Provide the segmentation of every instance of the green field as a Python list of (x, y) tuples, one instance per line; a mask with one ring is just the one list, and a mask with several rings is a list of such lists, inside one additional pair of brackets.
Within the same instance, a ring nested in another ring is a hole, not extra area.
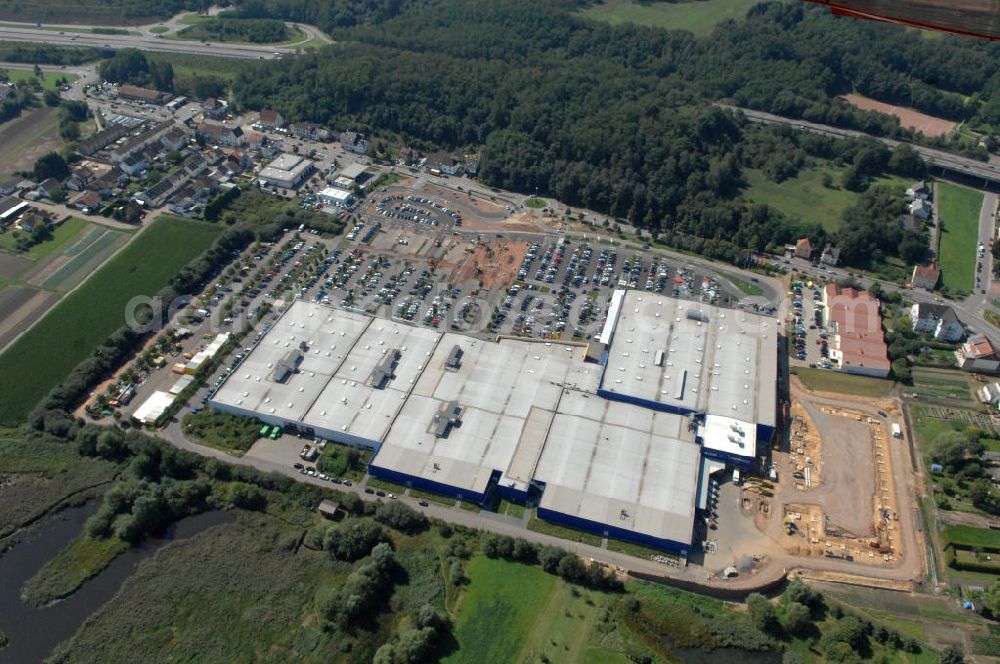
[(133, 296), (141, 294), (152, 295), (169, 282), (179, 269), (203, 252), (222, 230), (204, 223), (171, 217), (161, 217), (142, 233), (76, 290), (65, 298), (0, 357), (0, 375), (18, 379), (5, 381), (0, 388), (0, 422), (14, 424), (19, 423), (44, 395), (67, 376), (76, 365), (89, 356), (95, 347), (123, 324), (126, 305)]
[(966, 548), (981, 547), (1000, 551), (1000, 531), (961, 525), (945, 528), (942, 538), (945, 543), (949, 542), (958, 547)]
[[(745, 168), (743, 172), (748, 185), (743, 194), (755, 202), (768, 205), (788, 216), (808, 222), (818, 222), (829, 232), (837, 231), (843, 223), (843, 212), (858, 200), (858, 194), (839, 187), (844, 168), (826, 164), (802, 168), (796, 177), (777, 183), (770, 179), (760, 170)], [(879, 177), (872, 180), (873, 185), (886, 185), (895, 186), (903, 190), (908, 184), (905, 180), (895, 177)], [(823, 187), (822, 180), (824, 173), (830, 176), (836, 188)]]
[(790, 372), (798, 377), (807, 389), (814, 391), (837, 392), (875, 398), (882, 398), (888, 396), (896, 384), (890, 380), (871, 377), (852, 375), (835, 371), (800, 367), (791, 367)]
[(724, 274), (724, 278), (729, 281), (739, 290), (743, 293), (750, 296), (758, 296), (763, 294), (763, 288), (757, 284), (735, 276)]
[(536, 568), (479, 556), (467, 565), (467, 575), (471, 580), (458, 612), (455, 632), (459, 645), (458, 651), (444, 661), (456, 664), (475, 661), (486, 662), (515, 661), (513, 654), (520, 651), (525, 635), (530, 632), (543, 609), (557, 578)]
[(54, 290), (67, 290), (78, 283), (86, 268), (93, 265), (94, 261), (100, 261), (102, 257), (114, 252), (119, 244), (126, 241), (122, 233), (103, 227), (96, 227), (86, 234), (82, 239), (68, 247), (63, 253), (72, 259), (47, 277), (42, 284), (43, 288)]
[(618, 24), (627, 22), (661, 28), (687, 30), (697, 35), (707, 35), (718, 22), (730, 19), (742, 19), (757, 0), (706, 0), (687, 2), (637, 2), (633, 0), (600, 0), (583, 11), (582, 15), (595, 20)]
[[(77, 218), (70, 218), (57, 226), (53, 231), (53, 238), (34, 246), (28, 251), (19, 255), (32, 260), (37, 260), (46, 256), (61, 248), (78, 235), (88, 222)], [(6, 232), (0, 235), (0, 249), (15, 253), (16, 240), (13, 232)]]
[(937, 186), (938, 198), (937, 204), (941, 227), (939, 255), (943, 284), (951, 290), (968, 292), (973, 289), (979, 226), (979, 217), (983, 200), (982, 192), (941, 181)]
[(183, 417), (182, 425), (185, 435), (202, 445), (218, 449), (233, 456), (242, 456), (260, 438), (261, 422), (252, 418), (238, 416), (208, 408), (196, 413), (189, 413)]
[(541, 209), (546, 207), (548, 202), (543, 199), (539, 198), (527, 198), (524, 203), (526, 207), (534, 209)]
[(42, 72), (41, 76), (36, 75), (33, 71), (29, 70), (13, 69), (7, 69), (7, 76), (11, 81), (18, 85), (23, 84), (31, 79), (35, 79), (39, 81), (43, 90), (57, 90), (64, 83), (71, 83), (76, 80), (76, 76), (71, 74), (52, 72)]

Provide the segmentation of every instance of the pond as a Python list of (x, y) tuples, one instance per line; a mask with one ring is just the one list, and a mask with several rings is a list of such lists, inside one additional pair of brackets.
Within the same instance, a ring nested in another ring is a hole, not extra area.
[(24, 583), (81, 532), (88, 517), (96, 511), (100, 504), (93, 501), (87, 505), (65, 509), (18, 535), (19, 542), (0, 557), (0, 628), (10, 640), (9, 646), (0, 650), (0, 662), (41, 662), (61, 642), (72, 636), (88, 616), (100, 608), (113, 597), (123, 583), (134, 571), (136, 565), (170, 542), (190, 538), (213, 526), (229, 523), (236, 519), (231, 514), (221, 511), (208, 512), (183, 519), (171, 526), (158, 539), (150, 539), (120, 555), (103, 571), (69, 597), (42, 608), (33, 608), (22, 602), (20, 595)]

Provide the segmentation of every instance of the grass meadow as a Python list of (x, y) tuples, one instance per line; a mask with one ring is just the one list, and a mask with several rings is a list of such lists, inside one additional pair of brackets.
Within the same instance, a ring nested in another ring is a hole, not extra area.
[(977, 191), (949, 183), (941, 182), (937, 186), (938, 198), (938, 212), (941, 225), (939, 255), (943, 284), (951, 290), (968, 292), (972, 290), (976, 260), (976, 251), (979, 234), (979, 218), (983, 200), (982, 192)]

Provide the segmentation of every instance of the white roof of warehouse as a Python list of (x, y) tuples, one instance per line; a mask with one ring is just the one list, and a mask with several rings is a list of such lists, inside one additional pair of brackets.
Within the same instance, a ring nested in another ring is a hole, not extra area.
[(366, 172), (367, 166), (358, 162), (354, 162), (343, 167), (340, 171), (339, 175), (353, 180)]
[(691, 539), (700, 457), (699, 447), (687, 429), (688, 417), (659, 412), (566, 389), (551, 427), (552, 439), (545, 447), (534, 477), (546, 484), (540, 506), (557, 512), (652, 536), (686, 543)]
[[(296, 300), (216, 393), (214, 403), (347, 436), (381, 443), (373, 465), (480, 494), (497, 471), (502, 485), (524, 490), (533, 479), (546, 483), (541, 506), (565, 514), (659, 538), (690, 542), (701, 456), (687, 417), (600, 397), (597, 393), (603, 367), (584, 361), (584, 348), (563, 343), (505, 339), (497, 342), (415, 326)], [(702, 432), (709, 447), (728, 443), (733, 423), (773, 422), (776, 350), (773, 319), (640, 292), (619, 294), (620, 309), (613, 330), (603, 388), (709, 412)], [(280, 384), (271, 377), (277, 364), (304, 341), (306, 346), (298, 370)], [(382, 390), (371, 386), (373, 370), (394, 350), (400, 354), (390, 379)], [(435, 437), (435, 418), (454, 402), (460, 409), (459, 422), (442, 438)], [(456, 345), (463, 351), (457, 369), (445, 366)], [(689, 372), (683, 392), (675, 388), (678, 369)], [(655, 349), (664, 349), (663, 367), (655, 367)], [(731, 418), (724, 410), (734, 398), (738, 407)], [(706, 320), (688, 319), (686, 309), (691, 308)], [(755, 435), (754, 426), (747, 424), (746, 435)], [(759, 382), (762, 396), (754, 395)]]
[[(341, 431), (373, 441), (383, 437), (441, 335), (433, 331), (307, 302), (295, 301), (218, 391), (213, 402), (303, 423), (308, 426)], [(374, 368), (389, 350), (399, 350), (400, 357), (392, 378), (384, 389), (376, 389), (370, 382)], [(276, 364), (289, 352), (300, 348), (301, 341), (307, 344), (297, 371), (281, 384), (272, 379)]]
[[(583, 349), (558, 343), (537, 343), (508, 340), (496, 343), (451, 333), (445, 334), (380, 449), (375, 463), (379, 466), (479, 493), (484, 491), (494, 470), (502, 471), (502, 484), (526, 488), (548, 432), (548, 425), (560, 399), (563, 385), (578, 385), (583, 389), (596, 390), (599, 366), (581, 362)], [(462, 410), (460, 425), (453, 428), (446, 438), (436, 438), (431, 429), (434, 415), (453, 400)], [(458, 370), (445, 369), (445, 360), (456, 344), (464, 351)]]
[[(749, 424), (760, 423), (773, 426), (775, 422), (775, 392), (778, 324), (775, 319), (757, 314), (630, 289), (622, 298), (608, 351), (607, 368), (602, 386), (604, 390), (677, 407), (740, 420)], [(657, 350), (664, 353), (661, 367), (655, 364)]]
[(164, 391), (155, 391), (133, 412), (133, 418), (141, 422), (148, 424), (154, 423), (166, 410), (173, 402), (175, 398), (174, 395)]

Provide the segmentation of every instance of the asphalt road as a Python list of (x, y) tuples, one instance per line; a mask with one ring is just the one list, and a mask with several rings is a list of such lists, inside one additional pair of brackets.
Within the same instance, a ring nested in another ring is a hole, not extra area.
[[(1000, 167), (943, 151), (914, 144), (909, 145), (928, 162), (934, 166), (972, 177), (980, 178), (987, 182), (1000, 184)], [(845, 129), (774, 115), (769, 113), (721, 104), (716, 105), (726, 109), (740, 111), (751, 121), (768, 124), (782, 124), (791, 126), (796, 129), (839, 138), (865, 137), (874, 138), (893, 148), (901, 144), (900, 141), (872, 136), (859, 131)]]
[(56, 46), (80, 46), (117, 49), (132, 48), (149, 51), (248, 59), (273, 59), (295, 52), (295, 48), (269, 45), (250, 45), (176, 40), (144, 35), (112, 35), (75, 32), (71, 29), (61, 32), (28, 27), (0, 27), (0, 40), (11, 41), (21, 41), (50, 44)]

